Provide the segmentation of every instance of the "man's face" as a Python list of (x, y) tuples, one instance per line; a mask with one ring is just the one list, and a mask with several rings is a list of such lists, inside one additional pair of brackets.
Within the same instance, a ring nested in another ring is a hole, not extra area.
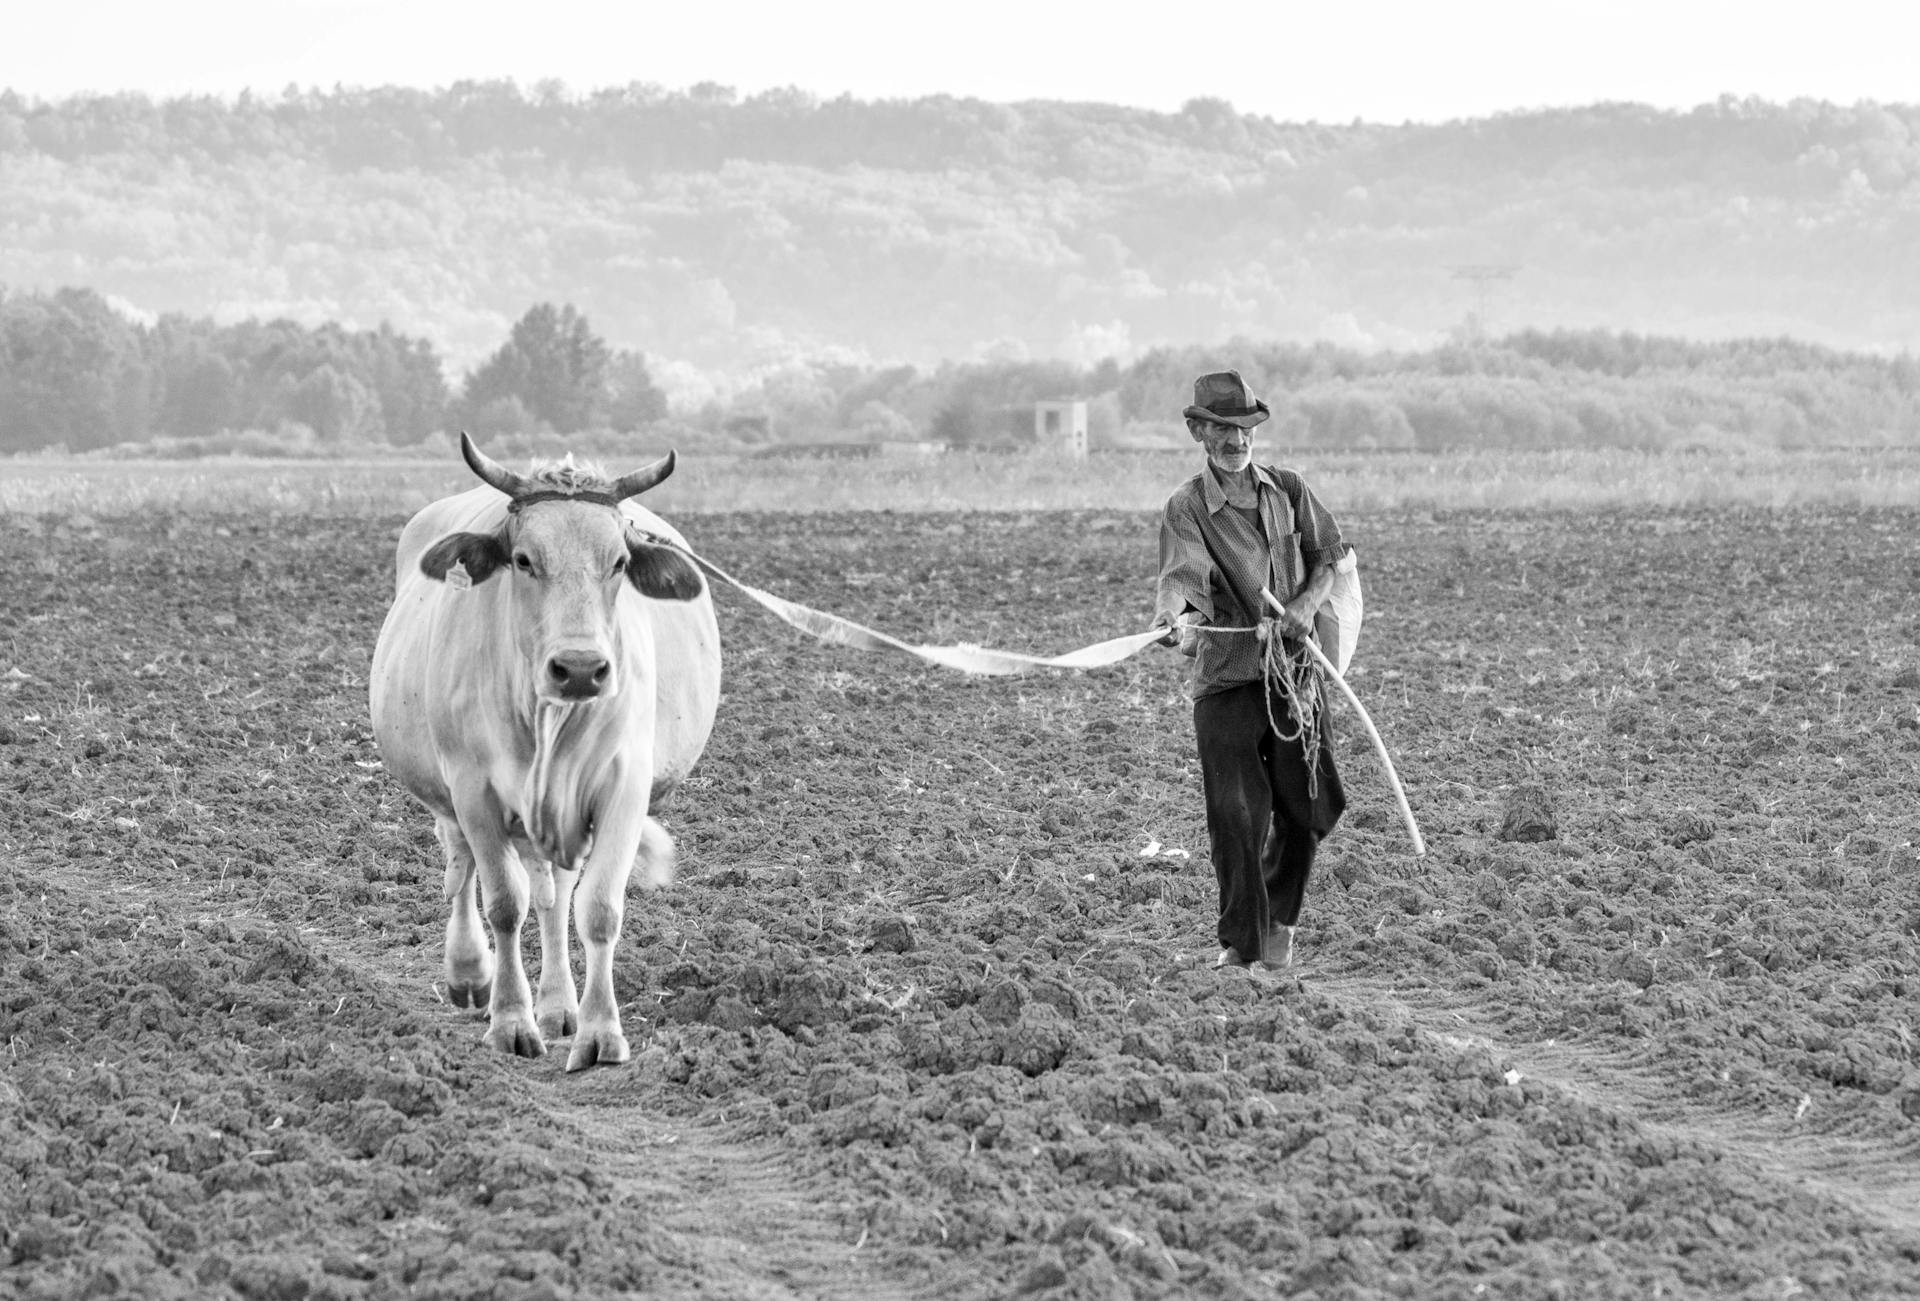
[(1192, 438), (1204, 445), (1210, 463), (1224, 473), (1237, 473), (1246, 469), (1251, 463), (1254, 430), (1226, 423), (1206, 421), (1196, 423), (1191, 432)]

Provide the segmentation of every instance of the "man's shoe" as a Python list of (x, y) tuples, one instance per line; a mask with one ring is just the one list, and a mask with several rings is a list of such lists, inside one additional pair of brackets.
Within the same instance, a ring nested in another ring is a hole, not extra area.
[(1233, 948), (1227, 947), (1221, 950), (1214, 961), (1214, 968), (1218, 970), (1244, 968), (1250, 964)]
[(1295, 926), (1276, 926), (1267, 932), (1262, 957), (1262, 963), (1270, 969), (1281, 970), (1292, 966)]

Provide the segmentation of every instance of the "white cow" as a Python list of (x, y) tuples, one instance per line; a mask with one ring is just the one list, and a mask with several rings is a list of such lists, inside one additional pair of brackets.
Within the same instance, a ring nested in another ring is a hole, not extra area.
[[(487, 1044), (520, 1056), (542, 1056), (548, 1039), (574, 1034), (567, 1070), (629, 1058), (612, 983), (612, 954), (621, 929), (626, 887), (637, 855), (645, 885), (663, 885), (671, 878), (673, 842), (649, 813), (650, 804), (687, 775), (710, 736), (718, 700), (721, 663), (716, 618), (707, 585), (687, 556), (651, 538), (685, 542), (664, 520), (629, 500), (671, 474), (674, 455), (613, 481), (568, 460), (522, 476), (490, 460), (462, 434), (462, 455), (485, 485), (428, 505), (406, 525), (397, 547), (395, 599), (374, 651), (370, 687), (372, 722), (388, 771), (433, 813), (446, 860), (445, 891), (452, 906), (446, 934), (445, 977), (455, 1006), (488, 1006)], [(538, 904), (542, 953), (537, 1001), (531, 994), (518, 940), (530, 899)], [(584, 995), (577, 995), (569, 960), (568, 902), (585, 948)], [(481, 903), (493, 945), (482, 936)]]

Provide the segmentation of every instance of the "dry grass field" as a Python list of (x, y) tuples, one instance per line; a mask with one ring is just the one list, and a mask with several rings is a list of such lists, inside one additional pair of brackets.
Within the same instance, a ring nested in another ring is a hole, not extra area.
[[(1646, 507), (1911, 507), (1920, 503), (1920, 450), (1755, 451), (1740, 453), (1655, 453), (1623, 451), (1426, 454), (1262, 451), (1305, 472), (1325, 498), (1353, 510), (1430, 509), (1569, 510)], [(651, 497), (668, 515), (743, 510), (771, 511), (1155, 509), (1175, 482), (1196, 468), (1192, 452), (1106, 452), (1078, 461), (1034, 453), (956, 453), (852, 460), (803, 454), (767, 457), (684, 455), (674, 476)], [(288, 514), (405, 513), (471, 482), (454, 452), (437, 452), (419, 459), (289, 461), (263, 460), (138, 461), (34, 457), (0, 460), (0, 511), (27, 513), (262, 510)], [(665, 449), (639, 446), (631, 457), (635, 465)]]
[[(677, 883), (631, 901), (615, 974), (635, 1061), (578, 1075), (484, 1051), (481, 1022), (437, 988), (443, 908), (431, 823), (384, 773), (366, 718), (366, 665), (389, 595), (392, 540), (414, 503), (466, 481), (456, 466), (0, 466), (0, 1294), (24, 1297), (458, 1298), (721, 1297), (1920, 1297), (1920, 588), (1914, 458), (1864, 468), (1834, 456), (1705, 463), (1600, 457), (1504, 463), (1356, 457), (1303, 463), (1361, 548), (1370, 614), (1352, 678), (1393, 752), (1432, 852), (1415, 859), (1357, 722), (1334, 711), (1350, 813), (1327, 843), (1290, 977), (1211, 971), (1212, 889), (1180, 657), (1156, 648), (1109, 670), (990, 679), (821, 647), (720, 589), (726, 696), (707, 756), (660, 815), (681, 849)], [(751, 582), (907, 638), (1052, 653), (1143, 627), (1150, 613), (1154, 507), (1189, 459), (1002, 464), (929, 482), (889, 463), (687, 462), (654, 497), (700, 552)], [(1554, 807), (1554, 839), (1505, 839), (1502, 813), (1526, 789)]]

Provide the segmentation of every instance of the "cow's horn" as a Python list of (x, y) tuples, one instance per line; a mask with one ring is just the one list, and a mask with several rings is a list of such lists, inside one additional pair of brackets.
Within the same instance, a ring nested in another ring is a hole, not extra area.
[(533, 486), (528, 480), (488, 457), (478, 449), (464, 429), (461, 433), (461, 451), (466, 463), (481, 480), (511, 497), (518, 497), (531, 490)]
[(670, 450), (661, 458), (650, 465), (622, 476), (611, 486), (610, 495), (621, 500), (640, 494), (662, 482), (672, 474), (676, 463), (675, 453)]

